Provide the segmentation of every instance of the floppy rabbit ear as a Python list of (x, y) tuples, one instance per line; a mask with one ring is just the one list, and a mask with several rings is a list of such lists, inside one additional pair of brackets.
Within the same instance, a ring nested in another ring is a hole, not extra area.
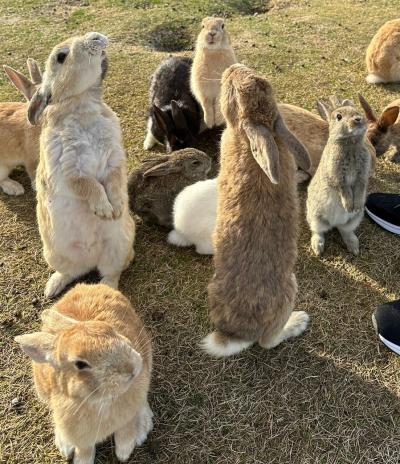
[(52, 361), (55, 342), (56, 336), (49, 333), (43, 332), (33, 332), (35, 333), (26, 334), (19, 336), (15, 337), (15, 341), (20, 344), (21, 348), (26, 354), (32, 358), (32, 360), (38, 363), (48, 363)]
[(181, 168), (175, 164), (173, 164), (169, 162), (165, 162), (157, 165), (151, 168), (144, 172), (143, 177), (160, 177), (162, 176), (180, 172)]
[(358, 94), (359, 101), (361, 105), (368, 120), (374, 122), (376, 121), (376, 117), (371, 107), (365, 98), (360, 94)]
[(154, 105), (153, 106), (153, 113), (156, 120), (156, 121), (161, 129), (164, 133), (164, 134), (168, 134), (169, 133), (168, 126), (166, 119), (166, 118), (163, 112), (158, 106)]
[(51, 307), (53, 308), (48, 308), (44, 310), (41, 314), (41, 318), (42, 322), (51, 328), (58, 330), (65, 330), (71, 327), (79, 322), (79, 321), (64, 315), (57, 311), (57, 307)]
[(391, 126), (395, 123), (398, 117), (400, 108), (398, 107), (400, 106), (394, 106), (388, 108), (384, 110), (378, 120), (378, 127), (384, 130), (388, 129)]
[(184, 130), (188, 130), (188, 127), (186, 119), (184, 113), (175, 100), (171, 100), (171, 104), (172, 116), (174, 122), (177, 129)]
[(28, 58), (27, 61), (27, 65), (31, 79), (34, 84), (38, 84), (42, 83), (42, 73), (38, 64), (33, 58)]
[(281, 140), (287, 147), (294, 157), (298, 166), (304, 171), (307, 172), (309, 171), (311, 164), (309, 154), (307, 150), (304, 146), (290, 131), (286, 126), (282, 118), (279, 116), (275, 124), (274, 130)]
[(325, 104), (320, 100), (319, 99), (316, 103), (316, 107), (318, 112), (322, 119), (326, 120), (324, 121), (329, 121), (331, 112)]
[(259, 124), (254, 124), (247, 120), (245, 120), (242, 126), (249, 140), (252, 153), (255, 160), (273, 184), (278, 184), (280, 175), (279, 172), (279, 151), (271, 131), (266, 126)]
[(34, 95), (31, 100), (28, 107), (28, 119), (31, 125), (37, 125), (41, 115), (50, 102), (51, 97), (50, 94), (45, 93), (40, 87)]
[(8, 66), (4, 65), (3, 67), (5, 72), (10, 80), (13, 84), (25, 97), (29, 101), (32, 97), (36, 91), (36, 87), (29, 79), (19, 72)]

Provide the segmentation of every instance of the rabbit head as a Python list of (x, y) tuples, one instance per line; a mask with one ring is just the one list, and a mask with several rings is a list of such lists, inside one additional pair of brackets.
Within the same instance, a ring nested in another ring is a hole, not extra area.
[(28, 68), (30, 76), (30, 79), (29, 79), (21, 73), (10, 67), (5, 65), (3, 67), (6, 74), (15, 87), (23, 94), (28, 101), (32, 98), (42, 81), (42, 74), (39, 66), (37, 62), (32, 58), (28, 58), (27, 63)]
[(255, 74), (252, 70), (241, 64), (234, 64), (225, 71), (222, 77), (221, 100), (221, 110), (228, 124), (244, 131), (249, 141), (253, 157), (268, 177), (272, 183), (279, 183), (279, 152), (275, 138), (279, 139), (289, 150), (294, 156), (298, 165), (305, 171), (310, 170), (310, 160), (307, 150), (287, 128), (279, 112), (275, 99), (272, 87), (267, 80)]
[(368, 124), (367, 133), (368, 138), (376, 150), (377, 155), (379, 156), (385, 153), (392, 144), (396, 145), (397, 152), (400, 152), (400, 138), (397, 131), (394, 131), (394, 126), (398, 118), (400, 109), (397, 105), (390, 106), (383, 110), (383, 111), (379, 117), (377, 117), (366, 99), (359, 93), (359, 100), (367, 119)]
[(23, 351), (31, 357), (35, 363), (49, 363), (59, 375), (59, 380), (62, 391), (68, 392), (68, 396), (79, 398), (86, 398), (89, 394), (91, 401), (106, 400), (123, 394), (129, 389), (142, 369), (142, 356), (134, 350), (129, 340), (116, 332), (108, 323), (101, 321), (77, 321), (58, 312), (56, 308), (49, 308), (42, 313), (42, 318), (46, 326), (56, 330), (37, 332), (18, 336), (14, 339), (20, 344)]
[(108, 42), (107, 37), (97, 32), (92, 32), (79, 37), (75, 37), (61, 43), (54, 47), (46, 63), (45, 71), (42, 83), (32, 99), (28, 109), (28, 118), (31, 124), (36, 124), (41, 114), (49, 103), (57, 103), (80, 94), (92, 88), (99, 88), (107, 70), (107, 60), (105, 52)]
[(367, 127), (367, 123), (366, 119), (360, 110), (359, 110), (352, 104), (348, 104), (343, 106), (333, 107), (335, 106), (329, 107), (319, 101), (319, 106), (326, 116), (327, 121), (329, 122), (329, 136), (336, 140), (355, 139), (362, 139), (366, 133)]
[(230, 45), (229, 35), (225, 29), (224, 19), (216, 17), (207, 17), (203, 19), (201, 24), (202, 28), (199, 34), (198, 39), (198, 46), (202, 48), (216, 49), (221, 48), (228, 48)]

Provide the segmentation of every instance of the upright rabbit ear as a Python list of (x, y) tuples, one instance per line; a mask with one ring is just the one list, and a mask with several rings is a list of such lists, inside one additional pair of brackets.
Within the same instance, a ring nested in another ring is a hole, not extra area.
[(48, 308), (44, 310), (41, 314), (41, 319), (44, 324), (49, 327), (55, 330), (65, 330), (73, 326), (79, 322), (79, 321), (64, 315), (57, 311), (57, 307), (51, 307), (53, 308)]
[(28, 118), (29, 122), (33, 125), (37, 125), (41, 115), (50, 102), (51, 98), (51, 95), (43, 90), (40, 86), (34, 95), (31, 100), (28, 109)]
[(286, 126), (282, 118), (279, 116), (275, 124), (274, 130), (281, 140), (287, 147), (294, 157), (298, 166), (304, 171), (307, 172), (309, 171), (311, 164), (309, 154), (307, 150), (304, 146), (290, 131)]
[(41, 84), (42, 82), (42, 73), (38, 64), (33, 58), (28, 58), (27, 61), (27, 65), (31, 79), (34, 84)]
[(167, 175), (181, 172), (181, 167), (168, 161), (163, 163), (156, 165), (144, 172), (143, 177), (159, 177)]
[(177, 102), (175, 100), (171, 100), (171, 104), (172, 116), (176, 129), (188, 131), (189, 130), (185, 116), (182, 110), (179, 106)]
[(395, 123), (399, 115), (399, 110), (400, 110), (399, 106), (393, 106), (384, 110), (380, 116), (378, 120), (378, 127), (381, 129), (386, 130)]
[(5, 72), (10, 80), (14, 85), (25, 97), (29, 101), (32, 97), (36, 91), (36, 87), (33, 82), (32, 82), (21, 73), (8, 66), (4, 65), (3, 67)]
[(254, 158), (258, 164), (273, 184), (278, 184), (280, 175), (279, 170), (279, 151), (271, 132), (266, 126), (259, 124), (255, 124), (246, 119), (242, 126), (250, 142), (251, 150)]
[(354, 101), (350, 99), (345, 99), (341, 102), (340, 106), (350, 106), (355, 107)]
[(53, 351), (55, 346), (55, 342), (56, 336), (46, 332), (36, 332), (34, 333), (26, 334), (19, 336), (15, 337), (15, 341), (20, 344), (22, 350), (36, 362), (39, 363), (47, 363), (52, 362), (53, 355)]
[(158, 106), (154, 105), (153, 104), (152, 111), (153, 113), (157, 123), (162, 131), (167, 135), (169, 134), (168, 123), (166, 119), (166, 117), (164, 113)]
[(324, 121), (329, 121), (331, 112), (325, 104), (320, 100), (319, 99), (316, 103), (316, 107), (318, 112), (322, 119), (326, 120)]
[(361, 105), (368, 120), (369, 121), (374, 122), (376, 121), (376, 117), (371, 107), (365, 98), (360, 94), (358, 94), (359, 101)]

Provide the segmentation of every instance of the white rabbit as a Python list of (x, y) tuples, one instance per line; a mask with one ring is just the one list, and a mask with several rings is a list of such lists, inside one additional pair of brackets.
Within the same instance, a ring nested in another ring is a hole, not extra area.
[(168, 234), (168, 242), (177, 246), (186, 246), (195, 245), (197, 254), (214, 254), (212, 235), (216, 224), (217, 206), (217, 178), (197, 182), (187, 187), (181, 191), (175, 199), (173, 215), (174, 217), (174, 229)]

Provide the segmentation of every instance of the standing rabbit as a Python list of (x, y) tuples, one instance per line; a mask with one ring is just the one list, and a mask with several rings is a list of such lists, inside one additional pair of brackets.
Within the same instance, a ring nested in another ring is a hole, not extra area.
[(396, 19), (387, 22), (381, 27), (371, 41), (367, 49), (366, 56), (366, 63), (368, 74), (366, 79), (368, 83), (375, 84), (400, 81), (400, 19)]
[(225, 28), (224, 20), (221, 18), (208, 17), (203, 19), (202, 24), (202, 28), (197, 39), (194, 61), (193, 61), (190, 84), (193, 94), (201, 105), (204, 115), (204, 122), (209, 129), (215, 126), (223, 125), (224, 121), (220, 108), (221, 76), (225, 69), (237, 62), (234, 52), (230, 44), (229, 36)]
[(338, 107), (331, 112), (328, 108), (321, 104), (326, 113), (326, 118), (329, 122), (330, 126), (329, 138), (316, 173), (308, 187), (307, 210), (307, 219), (312, 233), (311, 244), (313, 251), (318, 255), (323, 254), (325, 243), (324, 234), (332, 228), (337, 227), (349, 251), (355, 255), (359, 254), (359, 241), (354, 232), (363, 218), (367, 187), (371, 166), (371, 157), (364, 139), (367, 128), (367, 121), (360, 111), (351, 105)]
[(32, 358), (34, 382), (39, 398), (50, 407), (55, 428), (55, 444), (64, 458), (69, 459), (74, 455), (73, 464), (94, 464), (95, 445), (113, 434), (116, 454), (120, 461), (126, 461), (136, 445), (142, 445), (152, 428), (152, 412), (147, 402), (152, 366), (152, 356), (151, 341), (139, 317), (128, 300), (119, 292), (104, 285), (80, 285), (74, 287), (53, 307), (43, 311), (41, 331), (15, 337), (23, 350)]
[(121, 138), (121, 131), (117, 115), (102, 101), (101, 86), (107, 67), (106, 49), (107, 37), (93, 31), (81, 37), (72, 38), (56, 46), (49, 56), (42, 84), (30, 102), (28, 116), (30, 122), (35, 125), (43, 112), (40, 161), (37, 176), (37, 215), (46, 262), (56, 271), (47, 282), (45, 295), (50, 298), (61, 292), (69, 283), (96, 267), (102, 276), (101, 282), (117, 288), (121, 272), (128, 266), (134, 255), (133, 248), (135, 225), (129, 213), (127, 192), (126, 161)]
[[(10, 172), (18, 166), (22, 165), (26, 170), (32, 183), (33, 188), (35, 188), (35, 179), (36, 171), (39, 159), (39, 141), (41, 129), (40, 126), (32, 127), (27, 120), (26, 115), (28, 106), (27, 103), (17, 102), (0, 103), (0, 187), (7, 195), (20, 195), (24, 193), (24, 189), (22, 185), (16, 181), (9, 178)], [(30, 79), (7, 65), (3, 67), (8, 77), (15, 86), (25, 97), (29, 101), (32, 97), (41, 81), (42, 78), (39, 66), (34, 59), (28, 58), (27, 63), (30, 75)]]
[(188, 57), (175, 57), (168, 58), (159, 65), (151, 79), (150, 92), (150, 106), (146, 137), (144, 143), (144, 149), (149, 151), (157, 142), (165, 145), (167, 152), (194, 145), (195, 136), (199, 133), (201, 120), (201, 110), (190, 89), (190, 72), (192, 64), (192, 59)]
[(296, 279), (294, 273), (297, 254), (298, 214), (298, 202), (295, 177), (296, 167), (294, 157), (303, 170), (308, 171), (310, 163), (307, 151), (286, 127), (279, 113), (270, 83), (243, 65), (235, 64), (225, 71), (222, 78), (221, 108), (227, 123), (221, 142), (221, 168), (218, 180), (218, 202), (216, 230), (214, 234), (215, 262), (215, 273), (208, 287), (210, 315), (216, 330), (203, 339), (203, 348), (210, 354), (218, 357), (235, 354), (257, 342), (264, 348), (272, 348), (288, 338), (299, 335), (306, 329), (309, 318), (304, 311), (293, 311), (297, 289)]
[(199, 180), (206, 179), (211, 167), (211, 158), (205, 153), (193, 148), (187, 148), (174, 152), (170, 155), (164, 155), (148, 158), (130, 173), (128, 185), (130, 209), (148, 222), (171, 228), (173, 224), (172, 213), (174, 201), (179, 192), (187, 186)]

